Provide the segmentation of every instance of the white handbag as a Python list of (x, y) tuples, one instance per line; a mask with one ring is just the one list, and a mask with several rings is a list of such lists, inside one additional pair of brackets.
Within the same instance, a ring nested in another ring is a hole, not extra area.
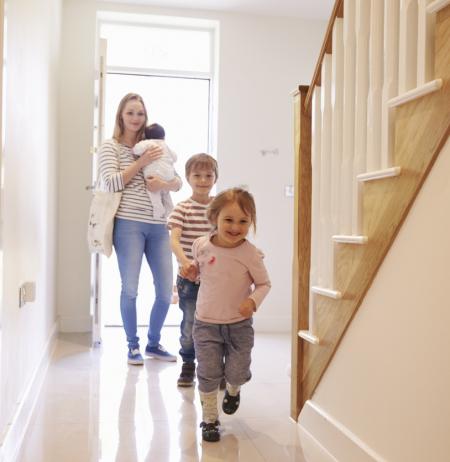
[(95, 190), (90, 207), (87, 237), (90, 253), (100, 253), (109, 257), (112, 253), (112, 247), (114, 219), (121, 200), (122, 192), (117, 192), (113, 193), (99, 190)]
[(89, 249), (91, 253), (99, 253), (109, 257), (112, 253), (113, 230), (114, 224), (114, 219), (120, 203), (122, 195), (122, 191), (118, 192), (110, 192), (101, 188), (100, 175), (93, 194), (90, 207), (87, 236)]

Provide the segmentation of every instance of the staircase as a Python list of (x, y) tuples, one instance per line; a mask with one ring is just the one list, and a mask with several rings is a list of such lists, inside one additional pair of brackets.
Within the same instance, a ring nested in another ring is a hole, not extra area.
[(291, 417), (297, 419), (303, 405), (312, 395), (335, 352), (351, 320), (361, 303), (419, 191), (450, 133), (450, 0), (336, 0), (312, 82), (309, 87), (300, 86), (294, 96), (295, 128), (295, 203), (293, 281), (293, 319)]

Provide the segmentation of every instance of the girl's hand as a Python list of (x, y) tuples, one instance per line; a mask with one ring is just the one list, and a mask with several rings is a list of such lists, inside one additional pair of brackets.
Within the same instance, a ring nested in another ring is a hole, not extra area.
[(196, 281), (198, 275), (198, 271), (197, 266), (193, 263), (192, 263), (188, 265), (183, 265), (180, 270), (180, 275), (184, 278), (194, 282)]
[(145, 166), (154, 161), (160, 158), (163, 154), (162, 148), (159, 146), (153, 146), (148, 149), (138, 158), (136, 162), (138, 162), (141, 168), (145, 167)]
[(239, 307), (239, 313), (246, 318), (250, 318), (256, 310), (256, 305), (253, 299), (249, 298), (248, 298), (242, 302)]

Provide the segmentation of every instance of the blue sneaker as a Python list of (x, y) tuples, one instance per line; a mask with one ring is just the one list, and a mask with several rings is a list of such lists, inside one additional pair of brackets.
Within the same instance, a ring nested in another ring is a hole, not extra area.
[(148, 345), (146, 346), (145, 353), (147, 356), (164, 361), (170, 362), (174, 362), (178, 361), (176, 356), (171, 354), (160, 344), (156, 345), (158, 346), (151, 347)]
[(134, 348), (136, 349), (129, 349), (128, 354), (128, 364), (137, 365), (143, 365), (144, 361), (144, 360), (138, 348)]

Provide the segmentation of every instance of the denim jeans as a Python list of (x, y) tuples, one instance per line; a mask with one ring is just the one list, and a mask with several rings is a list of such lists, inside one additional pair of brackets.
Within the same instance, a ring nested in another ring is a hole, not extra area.
[(199, 288), (199, 284), (190, 281), (179, 276), (177, 278), (177, 288), (179, 300), (179, 306), (183, 313), (183, 316), (180, 327), (180, 343), (181, 347), (179, 352), (184, 362), (191, 362), (195, 360), (195, 350), (192, 336), (192, 332), (195, 314), (196, 304)]
[(166, 317), (170, 303), (173, 280), (172, 260), (170, 247), (168, 230), (164, 224), (153, 224), (116, 218), (113, 235), (113, 243), (117, 256), (122, 285), (121, 289), (120, 304), (121, 314), (129, 348), (133, 349), (139, 347), (139, 339), (137, 335), (137, 326), (136, 303), (139, 279), (143, 256), (145, 256), (153, 276), (153, 282), (155, 290), (155, 298), (150, 314), (148, 336), (148, 346), (158, 346), (160, 339), (160, 333)]

